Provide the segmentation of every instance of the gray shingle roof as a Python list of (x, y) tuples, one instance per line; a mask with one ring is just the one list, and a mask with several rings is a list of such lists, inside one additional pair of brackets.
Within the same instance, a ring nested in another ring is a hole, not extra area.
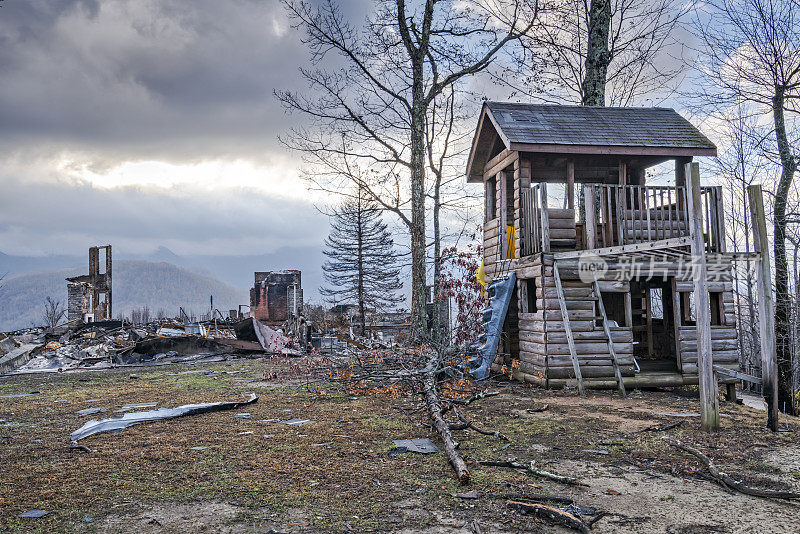
[(670, 108), (626, 108), (542, 105), (494, 102), (485, 102), (505, 138), (511, 143), (569, 145), (586, 145), (715, 149), (715, 145), (688, 121)]

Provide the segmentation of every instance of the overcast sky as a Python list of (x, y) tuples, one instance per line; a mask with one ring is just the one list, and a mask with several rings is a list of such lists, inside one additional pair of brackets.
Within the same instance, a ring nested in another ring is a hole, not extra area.
[[(276, 0), (174, 0), (5, 0), (0, 8), (0, 178), (0, 251), (11, 254), (82, 253), (91, 244), (109, 242), (129, 253), (147, 253), (163, 243), (177, 253), (241, 254), (269, 252), (286, 245), (319, 247), (328, 230), (327, 219), (313, 208), (314, 199), (298, 176), (299, 158), (282, 147), (276, 138), (292, 124), (272, 95), (274, 89), (298, 88), (297, 68), (309, 58)], [(357, 11), (359, 2), (348, 0), (346, 7)]]
[[(299, 177), (300, 157), (281, 146), (277, 135), (287, 133), (293, 124), (273, 95), (274, 89), (304, 89), (297, 67), (308, 65), (309, 55), (277, 0), (5, 0), (0, 8), (0, 204), (0, 251), (9, 254), (82, 254), (90, 244), (110, 243), (126, 254), (145, 254), (164, 244), (178, 254), (262, 254), (287, 246), (320, 248), (328, 230), (328, 220), (313, 207), (328, 200), (310, 192)], [(359, 25), (372, 4), (370, 0), (340, 1), (346, 16)], [(483, 90), (498, 91), (490, 83)]]

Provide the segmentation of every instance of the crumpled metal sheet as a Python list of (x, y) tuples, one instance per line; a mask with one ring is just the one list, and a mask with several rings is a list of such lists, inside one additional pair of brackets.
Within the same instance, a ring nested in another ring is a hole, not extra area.
[(428, 438), (415, 438), (411, 439), (393, 440), (393, 446), (399, 449), (404, 449), (409, 452), (414, 452), (424, 454), (429, 454), (439, 452), (438, 447)]
[(104, 432), (120, 432), (130, 426), (142, 423), (204, 413), (233, 409), (256, 402), (259, 398), (254, 392), (247, 401), (239, 402), (224, 402), (193, 404), (184, 405), (174, 408), (163, 408), (141, 412), (133, 412), (125, 413), (122, 417), (98, 420), (90, 420), (80, 428), (70, 434), (71, 441), (77, 441), (91, 435)]
[(238, 340), (257, 341), (264, 351), (272, 353), (280, 353), (284, 351), (289, 343), (289, 339), (281, 333), (262, 323), (256, 319), (252, 317), (239, 322), (234, 326), (237, 338)]

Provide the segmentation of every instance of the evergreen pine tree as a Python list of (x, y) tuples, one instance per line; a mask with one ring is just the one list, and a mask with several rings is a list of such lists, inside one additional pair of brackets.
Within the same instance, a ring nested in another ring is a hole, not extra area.
[(331, 231), (325, 242), (324, 253), (328, 259), (323, 266), (324, 278), (327, 285), (319, 290), (330, 303), (353, 303), (357, 305), (361, 325), (359, 334), (364, 335), (366, 309), (381, 309), (400, 303), (404, 299), (396, 294), (402, 287), (399, 276), (398, 256), (394, 249), (394, 244), (386, 225), (382, 220), (380, 210), (362, 194), (357, 194), (355, 198), (344, 201), (331, 215)]

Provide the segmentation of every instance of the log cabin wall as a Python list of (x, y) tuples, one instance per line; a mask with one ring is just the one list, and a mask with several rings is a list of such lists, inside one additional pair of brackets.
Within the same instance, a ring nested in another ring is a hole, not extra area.
[[(732, 272), (733, 266), (730, 258), (707, 256), (708, 269), (710, 273), (708, 285), (711, 304), (711, 331), (713, 364), (739, 370), (739, 341), (736, 326), (735, 302), (733, 292)], [(692, 281), (673, 281), (674, 287), (678, 352), (681, 372), (687, 378), (697, 379), (697, 334), (691, 307), (691, 295), (694, 289)]]

